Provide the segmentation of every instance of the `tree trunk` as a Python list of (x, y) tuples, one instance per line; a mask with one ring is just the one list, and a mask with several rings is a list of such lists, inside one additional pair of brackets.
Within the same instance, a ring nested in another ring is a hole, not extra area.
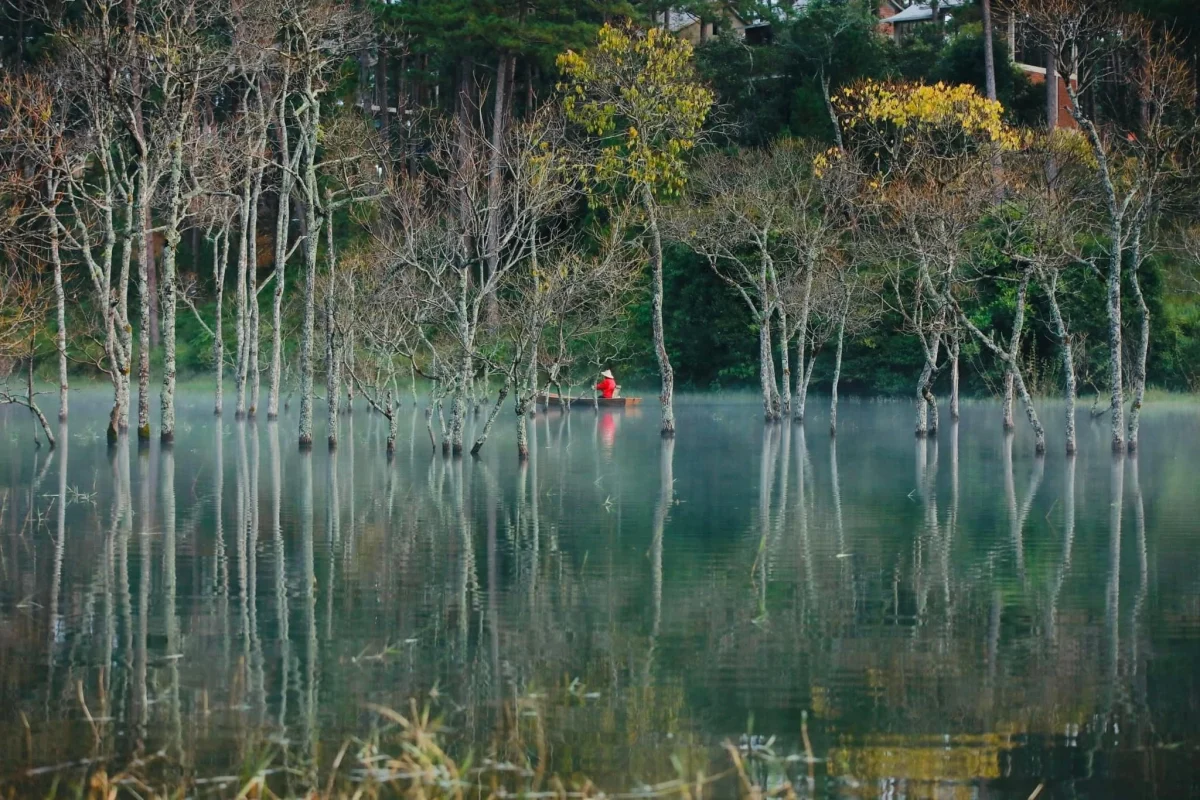
[(763, 398), (764, 418), (768, 423), (779, 421), (779, 404), (774, 375), (770, 316), (764, 313), (759, 325), (760, 365), (760, 381)]
[(477, 456), (486, 442), (490, 434), (494, 422), (501, 409), (502, 406), (509, 393), (511, 382), (507, 375), (500, 390), (497, 400), (487, 418), (484, 425), (471, 450), (471, 456)]
[(822, 94), (825, 107), (830, 120), (834, 136), (835, 144), (840, 152), (845, 150), (842, 132), (839, 120), (831, 98), (830, 83), (830, 79), (822, 65), (819, 74), (819, 80), (822, 90)]
[[(27, 397), (25, 403), (41, 427), (47, 439), (49, 448), (53, 450), (56, 445), (56, 440), (45, 416), (36, 402), (33, 377), (34, 369), (34, 359), (32, 354), (27, 361)], [(35, 429), (35, 443), (39, 448), (41, 444), (37, 442)], [(60, 502), (64, 499), (60, 497)]]
[[(1017, 361), (1014, 354), (1015, 350), (1001, 348), (991, 337), (984, 333), (958, 309), (957, 313), (961, 324), (970, 330), (977, 339), (1003, 361), (1012, 374), (1017, 391), (1023, 403), (1029, 423), (1035, 434), (1035, 450), (1040, 455), (1046, 453), (1045, 432), (1040, 422)], [(1023, 325), (1028, 287), (1031, 275), (1030, 270), (1026, 270), (1019, 286), (1016, 304), (1016, 317), (1014, 328)]]
[(1066, 451), (1068, 455), (1073, 455), (1077, 452), (1076, 431), (1076, 378), (1070, 339), (1057, 297), (1058, 272), (1054, 271), (1045, 283), (1055, 335), (1059, 343), (1063, 372), (1065, 399), (1065, 421)]
[(1045, 432), (1038, 417), (1030, 395), (1019, 369), (1014, 368), (1014, 379), (1025, 409), (1028, 420), (1035, 435), (1035, 452), (1039, 455), (1043, 455), (1046, 451)]
[(1120, 231), (1123, 226), (1118, 222), (1113, 225), (1113, 238), (1111, 249), (1107, 291), (1108, 333), (1110, 362), (1111, 414), (1111, 444), (1113, 452), (1122, 452), (1124, 448), (1123, 372), (1122, 361), (1121, 268), (1122, 255)]
[(1140, 258), (1135, 245), (1134, 264), (1130, 271), (1130, 284), (1139, 313), (1139, 331), (1134, 363), (1132, 372), (1134, 396), (1129, 414), (1128, 433), (1128, 449), (1130, 453), (1136, 452), (1139, 442), (1140, 416), (1144, 401), (1146, 386), (1148, 353), (1150, 340), (1150, 311), (1141, 290), (1137, 262)]
[(959, 368), (960, 346), (957, 332), (952, 337), (949, 345), (951, 361), (951, 393), (949, 403), (951, 422), (958, 422), (960, 418), (960, 372)]
[(660, 373), (661, 385), (660, 399), (661, 413), (661, 434), (665, 437), (675, 436), (676, 427), (673, 403), (674, 375), (665, 343), (665, 332), (663, 314), (664, 293), (663, 278), (663, 255), (661, 233), (658, 222), (655, 201), (648, 185), (642, 185), (642, 201), (647, 214), (650, 236), (650, 254), (652, 273), (652, 330), (656, 357)]
[(390, 125), (388, 79), (388, 49), (381, 44), (377, 49), (376, 80), (376, 101), (379, 106), (380, 129), (385, 142), (390, 141)]
[(985, 71), (986, 92), (989, 100), (997, 101), (996, 73), (993, 34), (993, 21), (991, 7), (991, 0), (981, 0), (982, 21), (983, 25)]
[(781, 418), (790, 417), (792, 406), (792, 395), (790, 357), (790, 343), (792, 332), (789, 327), (786, 313), (781, 308), (778, 312), (780, 319), (780, 337), (781, 345), (780, 360), (781, 374), (779, 384), (781, 396)]
[[(68, 374), (66, 318), (66, 307), (58, 225), (57, 219), (52, 219), (50, 234), (50, 253), (54, 271), (54, 288), (56, 301), (57, 321), (56, 344), (58, 353), (59, 399), (60, 404), (58, 418), (60, 422), (65, 422), (68, 417)], [(58, 191), (54, 188), (50, 200), (51, 204), (57, 201), (54, 196)]]
[(808, 381), (807, 377), (810, 372), (806, 372), (805, 361), (806, 356), (808, 324), (810, 308), (811, 291), (815, 266), (810, 262), (805, 267), (806, 271), (804, 287), (801, 304), (800, 318), (797, 322), (798, 342), (798, 348), (796, 366), (796, 374), (797, 384), (794, 396), (794, 419), (802, 423), (805, 417)]
[(524, 462), (529, 459), (528, 429), (529, 405), (529, 400), (522, 398), (518, 403), (516, 408), (517, 422), (517, 434), (516, 434), (518, 457), (519, 461)]
[(223, 411), (224, 340), (223, 335), (223, 308), (225, 271), (227, 264), (229, 231), (220, 232), (211, 239), (213, 250), (213, 271), (215, 288), (214, 341), (213, 348), (215, 379), (214, 415), (220, 416)]
[(388, 436), (386, 444), (386, 450), (389, 460), (394, 457), (396, 446), (398, 424), (397, 415), (397, 405), (393, 398), (392, 390), (389, 390), (386, 397), (386, 404), (388, 411)]
[(847, 295), (839, 319), (835, 357), (835, 367), (832, 381), (830, 415), (830, 436), (836, 436), (837, 428), (838, 390), (842, 365), (845, 327), (848, 314), (849, 300)]
[(150, 275), (153, 257), (152, 236), (149, 232), (150, 224), (151, 177), (148, 157), (142, 157), (139, 161), (138, 172), (136, 178), (136, 218), (142, 222), (142, 235), (138, 237), (139, 338), (138, 383), (138, 442), (147, 442), (150, 437), (149, 408), (150, 353), (152, 329), (152, 321)]
[(1004, 380), (1004, 392), (1002, 402), (1002, 426), (1004, 431), (1010, 431), (1015, 430), (1015, 424), (1013, 414), (1014, 392), (1014, 379), (1012, 369), (1008, 368), (1005, 373)]
[(304, 304), (301, 337), (301, 364), (300, 369), (301, 395), (299, 429), (299, 446), (304, 449), (311, 448), (313, 441), (313, 403), (314, 361), (313, 357), (315, 317), (316, 268), (321, 224), (325, 221), (317, 216), (317, 205), (319, 201), (317, 171), (317, 149), (321, 116), (319, 99), (312, 87), (312, 79), (310, 76), (303, 97), (305, 108), (300, 129), (303, 137), (302, 178), (304, 185), (304, 207), (305, 233), (303, 245), (305, 268)]
[(1057, 59), (1055, 50), (1051, 47), (1047, 49), (1046, 74), (1046, 102), (1047, 130), (1052, 132), (1057, 129), (1059, 121), (1059, 104)]
[(934, 366), (927, 349), (924, 364), (917, 383), (916, 400), (916, 412), (915, 433), (917, 437), (925, 437), (929, 432), (928, 407), (926, 399), (926, 388), (932, 378)]
[(248, 254), (253, 236), (249, 229), (249, 221), (251, 217), (252, 187), (251, 167), (247, 166), (247, 172), (242, 181), (239, 216), (239, 237), (235, 296), (236, 318), (235, 324), (236, 338), (235, 391), (235, 419), (242, 419), (246, 412), (248, 365), (248, 300), (247, 296)]
[(183, 159), (183, 127), (181, 122), (175, 132), (170, 147), (171, 162), (168, 183), (169, 212), (164, 238), (160, 295), (162, 315), (163, 353), (163, 381), (160, 400), (161, 412), (160, 441), (166, 444), (174, 442), (175, 426), (176, 351), (176, 256), (181, 239)]
[[(488, 172), (488, 209), (485, 248), (485, 255), (487, 270), (486, 280), (490, 279), (498, 267), (502, 216), (499, 212), (503, 187), (503, 145), (508, 114), (507, 104), (510, 93), (509, 79), (511, 55), (501, 54), (497, 62), (494, 95), (493, 120)], [(498, 306), (494, 294), (489, 299), (487, 310), (489, 324), (496, 324), (498, 320)]]
[(280, 183), (278, 195), (274, 244), (274, 285), (272, 315), (272, 345), (268, 392), (268, 420), (278, 419), (279, 411), (282, 346), (282, 306), (285, 286), (286, 266), (291, 215), (291, 194), (293, 189), (292, 158), (286, 121), (287, 85), (285, 78), (276, 112), (276, 136), (280, 157)]
[(260, 355), (260, 313), (257, 282), (258, 266), (257, 227), (258, 209), (263, 179), (263, 169), (261, 165), (256, 168), (253, 183), (248, 228), (249, 236), (248, 247), (249, 253), (247, 275), (247, 323), (248, 327), (247, 378), (249, 382), (249, 396), (246, 413), (251, 420), (256, 417), (259, 401), (261, 384)]
[(326, 297), (325, 310), (325, 346), (326, 378), (328, 445), (331, 450), (336, 448), (338, 443), (338, 417), (340, 393), (340, 369), (334, 317), (334, 305), (332, 287)]

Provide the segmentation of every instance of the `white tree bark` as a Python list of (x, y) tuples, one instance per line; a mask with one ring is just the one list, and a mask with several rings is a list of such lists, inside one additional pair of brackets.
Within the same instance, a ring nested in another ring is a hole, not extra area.
[(176, 257), (181, 237), (180, 227), (184, 216), (183, 182), (183, 143), (185, 114), (181, 114), (169, 145), (168, 212), (164, 236), (160, 292), (162, 323), (160, 327), (163, 340), (163, 381), (160, 400), (161, 414), (160, 440), (164, 443), (174, 442), (175, 428), (176, 349), (176, 320), (177, 302)]
[(763, 398), (764, 417), (767, 422), (777, 422), (780, 418), (780, 402), (774, 374), (770, 314), (763, 313), (760, 320), (759, 333), (760, 379)]
[(288, 95), (287, 78), (285, 74), (276, 113), (276, 130), (281, 170), (275, 231), (274, 284), (272, 311), (272, 332), (271, 355), (268, 389), (268, 420), (278, 418), (281, 373), (283, 300), (285, 288), (287, 254), (291, 214), (291, 196), (294, 185), (293, 169), (294, 155), (290, 149), (289, 136), (286, 120), (286, 111)]
[(1142, 259), (1141, 228), (1144, 221), (1139, 217), (1133, 223), (1134, 230), (1131, 237), (1129, 274), (1130, 284), (1139, 313), (1139, 323), (1138, 336), (1132, 373), (1134, 396), (1129, 415), (1128, 440), (1129, 453), (1135, 452), (1139, 444), (1140, 418), (1145, 396), (1147, 373), (1147, 365), (1151, 331), (1150, 326), (1150, 311), (1141, 289), (1139, 273)]
[(240, 199), (239, 220), (240, 227), (238, 244), (235, 299), (236, 315), (235, 321), (236, 341), (235, 382), (235, 418), (241, 419), (245, 416), (247, 403), (248, 351), (248, 305), (247, 290), (248, 256), (252, 242), (252, 234), (249, 227), (250, 211), (253, 195), (252, 167), (248, 166), (242, 178)]
[(651, 296), (652, 330), (656, 358), (660, 373), (661, 387), (660, 396), (661, 418), (661, 434), (665, 437), (674, 436), (676, 429), (675, 417), (673, 405), (674, 375), (665, 343), (665, 332), (663, 314), (664, 293), (663, 278), (663, 254), (661, 233), (657, 217), (657, 209), (650, 187), (642, 185), (643, 205), (647, 214), (650, 237), (650, 255), (652, 274)]
[[(300, 347), (300, 394), (299, 444), (303, 448), (311, 448), (313, 440), (313, 395), (314, 369), (313, 352), (314, 342), (317, 245), (322, 222), (317, 213), (317, 190), (316, 155), (319, 115), (319, 105), (306, 109), (305, 116), (304, 134), (306, 138), (302, 159), (306, 198), (304, 204), (306, 231), (303, 246), (305, 277), (303, 314)], [(309, 102), (320, 104), (314, 95)]]
[(258, 267), (257, 229), (259, 200), (261, 196), (263, 177), (263, 167), (258, 165), (254, 174), (248, 231), (250, 236), (248, 244), (249, 252), (246, 295), (248, 304), (246, 321), (248, 328), (247, 378), (249, 386), (246, 414), (251, 419), (256, 417), (259, 404), (261, 380), (260, 359), (260, 312), (257, 281)]
[[(338, 443), (338, 415), (339, 411), (341, 367), (339, 338), (336, 317), (336, 295), (337, 289), (336, 258), (334, 248), (332, 224), (326, 226), (327, 240), (327, 259), (329, 270), (329, 286), (325, 300), (325, 344), (328, 444), (331, 450), (336, 448)], [(326, 208), (331, 203), (327, 191), (326, 196)]]
[(213, 274), (215, 287), (214, 340), (213, 349), (215, 386), (214, 415), (219, 416), (223, 413), (224, 344), (223, 331), (223, 309), (225, 277), (228, 264), (230, 230), (221, 230), (210, 238), (213, 249)]
[(790, 417), (792, 408), (792, 397), (790, 351), (790, 343), (792, 336), (792, 331), (789, 327), (786, 313), (781, 307), (778, 311), (780, 319), (780, 339), (781, 343), (780, 362), (781, 373), (779, 382), (781, 407), (781, 418)]
[(1077, 90), (1068, 82), (1067, 89), (1071, 104), (1071, 113), (1087, 138), (1097, 165), (1097, 174), (1104, 196), (1110, 231), (1107, 278), (1107, 299), (1111, 428), (1111, 445), (1114, 453), (1125, 450), (1123, 395), (1121, 289), (1122, 263), (1126, 208), (1118, 201), (1105, 147), (1099, 133), (1091, 119), (1086, 116)]
[(949, 401), (949, 410), (952, 422), (957, 422), (960, 418), (960, 344), (957, 332), (952, 334), (949, 345), (951, 364), (951, 393)]
[(1054, 270), (1044, 284), (1050, 307), (1051, 317), (1055, 335), (1058, 340), (1063, 373), (1065, 408), (1065, 429), (1066, 449), (1067, 455), (1073, 455), (1077, 452), (1076, 429), (1076, 401), (1077, 389), (1071, 339), (1057, 298), (1058, 272)]
[(794, 396), (794, 420), (804, 422), (806, 407), (808, 378), (811, 373), (811, 364), (806, 372), (805, 362), (808, 337), (808, 327), (810, 310), (811, 290), (816, 266), (810, 258), (805, 266), (806, 270), (800, 317), (797, 322), (798, 346), (796, 366), (796, 374), (797, 384)]
[[(52, 211), (53, 216), (50, 222), (49, 243), (51, 260), (54, 272), (54, 286), (57, 316), (56, 347), (58, 355), (59, 390), (59, 409), (58, 418), (61, 423), (68, 419), (68, 375), (66, 313), (66, 305), (63, 281), (63, 273), (57, 215)], [(56, 179), (50, 182), (48, 202), (52, 205), (57, 203), (58, 183)]]
[(845, 327), (849, 311), (850, 295), (847, 291), (839, 316), (835, 357), (835, 365), (831, 390), (830, 423), (830, 436), (837, 436), (838, 391), (842, 366)]
[[(149, 277), (153, 255), (151, 248), (152, 237), (148, 230), (142, 231), (137, 227), (141, 234), (138, 238), (138, 283), (139, 305), (138, 370), (138, 403), (137, 428), (139, 441), (148, 441), (150, 437), (149, 406), (150, 355), (152, 316)], [(151, 170), (148, 156), (141, 156), (139, 160), (136, 180), (136, 219), (148, 228), (150, 216), (150, 202), (153, 191)]]
[[(1035, 450), (1040, 456), (1046, 452), (1045, 431), (1041, 424), (1024, 380), (1020, 367), (1010, 349), (1001, 348), (990, 336), (982, 332), (961, 310), (957, 309), (960, 322), (984, 345), (1005, 363), (1013, 375), (1015, 386), (1025, 408), (1027, 418), (1035, 436)], [(1030, 270), (1026, 270), (1019, 286), (1016, 304), (1016, 318), (1014, 328), (1023, 325), (1028, 287), (1030, 276)]]

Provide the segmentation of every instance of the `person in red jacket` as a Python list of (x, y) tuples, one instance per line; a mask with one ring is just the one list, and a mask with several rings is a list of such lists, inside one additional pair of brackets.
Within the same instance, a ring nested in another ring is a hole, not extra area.
[(601, 373), (602, 379), (595, 387), (601, 394), (604, 399), (609, 399), (613, 398), (618, 388), (612, 373), (610, 370), (606, 370)]

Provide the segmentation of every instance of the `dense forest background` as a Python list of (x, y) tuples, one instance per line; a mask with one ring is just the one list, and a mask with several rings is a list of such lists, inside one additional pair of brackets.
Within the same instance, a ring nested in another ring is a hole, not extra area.
[[(781, 10), (778, 3), (640, 2), (621, 0), (534, 0), (518, 3), (495, 0), (406, 0), (367, 4), (373, 20), (372, 41), (343, 65), (335, 92), (337, 103), (370, 108), (375, 127), (392, 141), (402, 141), (415, 115), (469, 113), (486, 117), (498, 68), (510, 70), (511, 111), (518, 118), (555, 94), (558, 54), (588, 46), (602, 22), (624, 17), (649, 25), (668, 14), (689, 13), (713, 25), (696, 49), (696, 68), (719, 101), (711, 120), (711, 146), (730, 151), (792, 137), (821, 142), (834, 141), (819, 82), (825, 69), (833, 90), (867, 78), (901, 78), (985, 87), (983, 28), (977, 2), (955, 9), (944, 26), (925, 25), (899, 43), (879, 32), (870, 2), (813, 0), (806, 12)], [(754, 321), (734, 290), (689, 249), (669, 244), (665, 253), (666, 339), (680, 387), (694, 389), (734, 388), (754, 384), (759, 368)], [(1178, 391), (1200, 390), (1200, 300), (1178, 255), (1163, 251), (1149, 261), (1143, 280), (1154, 328), (1148, 368), (1150, 385)], [(841, 381), (846, 391), (867, 394), (909, 393), (923, 358), (899, 319), (885, 315), (870, 331), (848, 338)], [(1103, 384), (1104, 346), (1103, 283), (1078, 279), (1065, 287), (1063, 302), (1090, 357), (1079, 365), (1079, 392), (1087, 396)], [(0, 54), (7, 70), (37, 63), (55, 44), (40, 20), (47, 16), (47, 5), (29, 0), (10, 0)], [(996, 32), (997, 94), (1013, 124), (1035, 127), (1045, 125), (1044, 90), (1009, 63), (1007, 39)], [(626, 384), (653, 384), (656, 375), (648, 296), (632, 305), (614, 365)], [(1190, 62), (1196, 64), (1200, 10), (1191, 0), (1126, 0), (1120, 5), (1176, 30), (1184, 40)], [(185, 231), (177, 264), (205, 317), (211, 313), (211, 245), (198, 226)], [(181, 378), (212, 370), (212, 340), (196, 314), (179, 314), (178, 368)], [(1032, 390), (1054, 393), (1053, 343), (1047, 325), (1030, 324), (1022, 348)], [(979, 394), (999, 392), (1004, 367), (986, 352), (969, 344), (964, 349), (963, 391)], [(981, 299), (982, 327), (1007, 330), (1013, 313), (1012, 293), (1000, 287)], [(748, 19), (774, 15), (769, 34), (750, 42), (728, 30), (725, 13), (731, 7)], [(297, 295), (286, 298), (285, 351), (295, 352), (300, 310)], [(333, 230), (340, 250), (362, 234), (348, 212), (334, 216)], [(816, 58), (827, 32), (817, 11), (826, 10), (841, 24), (837, 45), (823, 60)], [(1098, 99), (1111, 119), (1137, 114), (1129, 97), (1116, 95)], [(833, 363), (819, 351), (812, 381), (818, 390), (829, 382)], [(88, 292), (68, 286), (72, 315), (87, 316)], [(1029, 298), (1033, 320), (1044, 320), (1049, 312), (1036, 292)], [(260, 218), (270, 219), (275, 199), (264, 193)], [(468, 110), (460, 107), (465, 85), (475, 99)], [(44, 351), (53, 351), (53, 331), (45, 331)], [(260, 234), (260, 249), (270, 250), (270, 238)], [(71, 3), (55, 12), (70, 18)], [(74, 373), (88, 372), (87, 364), (75, 364)], [(48, 358), (37, 367), (49, 374)]]

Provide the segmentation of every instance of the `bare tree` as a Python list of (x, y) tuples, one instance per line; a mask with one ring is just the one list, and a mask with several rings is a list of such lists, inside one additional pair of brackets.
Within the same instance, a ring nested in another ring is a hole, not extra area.
[(66, 293), (64, 286), (64, 268), (58, 212), (62, 199), (63, 172), (67, 167), (67, 122), (61, 97), (57, 97), (52, 82), (34, 73), (13, 77), (0, 92), (0, 174), (4, 175), (0, 194), (9, 198), (13, 208), (0, 238), (13, 253), (12, 258), (19, 259), (24, 254), (39, 262), (48, 260), (52, 269), (56, 317), (56, 347), (58, 359), (59, 421), (68, 419), (68, 357), (67, 352)]
[(306, 448), (312, 445), (315, 306), (318, 252), (322, 225), (331, 223), (327, 216), (332, 210), (321, 210), (322, 194), (318, 178), (322, 159), (320, 134), (325, 116), (323, 105), (343, 60), (365, 41), (367, 32), (364, 19), (347, 6), (327, 0), (285, 0), (282, 7), (283, 33), (283, 57), (292, 61), (295, 68), (295, 105), (290, 111), (300, 139), (300, 157), (295, 165), (296, 187), (303, 206), (303, 236), (300, 243), (305, 274), (300, 350), (300, 403), (299, 446)]
[[(1153, 209), (1189, 159), (1179, 157), (1195, 139), (1195, 115), (1178, 115), (1175, 110), (1194, 107), (1194, 84), (1191, 71), (1179, 54), (1178, 42), (1172, 33), (1155, 27), (1139, 17), (1119, 13), (1113, 6), (1078, 0), (1011, 0), (1029, 30), (1046, 43), (1066, 85), (1070, 113), (1085, 136), (1090, 152), (1096, 207), (1107, 258), (1103, 273), (1107, 290), (1111, 446), (1117, 452), (1125, 450), (1122, 286), (1128, 263), (1134, 264), (1130, 279), (1136, 301), (1141, 292), (1137, 274), (1148, 232), (1158, 221)], [(1096, 104), (1084, 100), (1103, 83), (1116, 84), (1133, 92), (1142, 104), (1141, 127), (1135, 132), (1096, 116)], [(1144, 356), (1149, 350), (1149, 309), (1138, 301), (1142, 323), (1132, 372), (1135, 397), (1128, 436), (1135, 449), (1141, 405), (1144, 398)], [(1112, 58), (1115, 52), (1124, 52), (1129, 58)]]
[[(576, 191), (557, 143), (562, 142), (563, 125), (552, 109), (506, 129), (501, 156), (506, 177), (498, 204), (489, 194), (491, 142), (472, 125), (464, 129), (460, 123), (434, 123), (425, 156), (430, 168), (419, 173), (394, 175), (374, 236), (395, 266), (415, 272), (421, 291), (422, 315), (433, 326), (423, 341), (437, 353), (432, 359), (435, 375), (452, 397), (448, 449), (457, 454), (463, 453), (463, 431), (470, 387), (482, 354), (480, 316), (509, 272), (528, 262), (539, 233), (563, 214)], [(479, 246), (491, 226), (499, 226), (498, 258), (493, 270)]]
[[(231, 239), (239, 216), (240, 203), (237, 193), (238, 130), (236, 126), (227, 131), (201, 131), (193, 142), (192, 175), (205, 192), (193, 199), (193, 207), (189, 212), (194, 224), (202, 226), (211, 251), (215, 308), (211, 327), (205, 320), (193, 300), (195, 282), (182, 285), (178, 295), (213, 340), (214, 394), (214, 415), (221, 416), (224, 404), (225, 343), (224, 338), (224, 304), (226, 279), (229, 263)], [(242, 321), (239, 316), (239, 335)]]

